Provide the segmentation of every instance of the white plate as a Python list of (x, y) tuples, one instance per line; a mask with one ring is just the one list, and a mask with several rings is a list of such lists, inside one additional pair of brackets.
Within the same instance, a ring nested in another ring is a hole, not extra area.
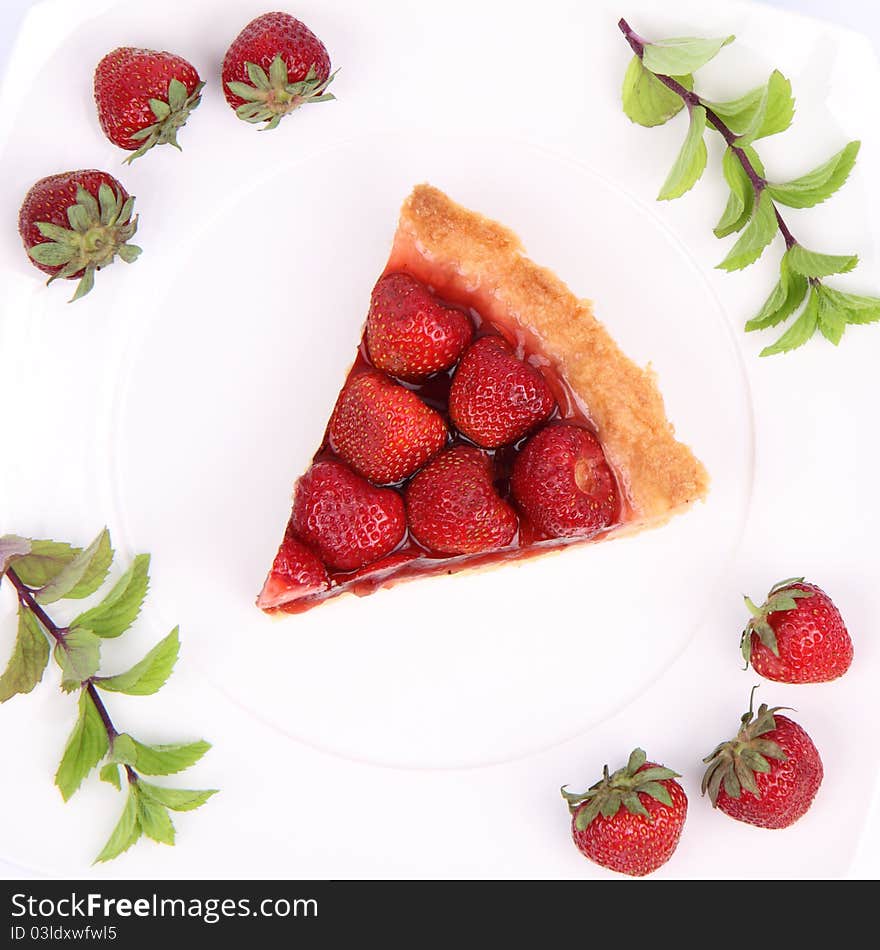
[[(677, 206), (648, 206), (681, 129), (639, 130), (620, 118), (614, 97), (625, 60), (610, 7), (546, 3), (541, 26), (559, 47), (553, 90), (511, 84), (535, 29), (504, 10), (505, 43), (490, 45), (500, 6), (449, 2), (427, 29), (399, 4), (322, 3), (298, 9), (343, 65), (336, 104), (306, 110), (267, 136), (236, 122), (213, 83), (182, 136), (183, 156), (164, 149), (126, 169), (95, 127), (85, 67), (119, 42), (172, 47), (193, 59), (209, 82), (227, 41), (261, 7), (246, 1), (217, 10), (162, 2), (120, 6), (92, 19), (63, 5), (45, 12), (60, 39), (57, 51), (32, 24), (16, 52), (25, 58), (42, 36), (47, 74), (85, 77), (60, 90), (56, 107), (67, 123), (63, 141), (47, 149), (43, 122), (20, 111), (5, 135), (3, 213), (8, 221), (30, 181), (64, 166), (105, 166), (138, 195), (144, 257), (101, 274), (91, 298), (67, 308), (65, 287), (44, 288), (9, 234), (0, 239), (0, 267), (8, 292), (0, 358), (3, 391), (21, 408), (8, 419), (9, 462), (0, 469), (0, 514), (13, 530), (83, 540), (106, 521), (122, 554), (151, 550), (154, 583), (147, 613), (129, 642), (107, 651), (120, 664), (179, 621), (186, 649), (175, 682), (153, 700), (114, 702), (114, 712), (153, 734), (204, 732), (217, 743), (198, 775), (226, 792), (196, 816), (184, 816), (177, 854), (144, 845), (101, 873), (133, 875), (447, 876), (553, 876), (603, 873), (579, 860), (568, 844), (558, 784), (592, 782), (606, 758), (622, 758), (637, 741), (682, 770), (694, 799), (701, 755), (735, 723), (751, 680), (737, 670), (738, 587), (767, 584), (803, 563), (865, 608), (857, 577), (818, 552), (841, 545), (834, 525), (823, 525), (816, 552), (802, 542), (794, 499), (809, 499), (825, 470), (787, 426), (790, 392), (820, 366), (841, 386), (859, 387), (853, 359), (869, 360), (872, 344), (831, 354), (818, 348), (756, 373), (769, 432), (746, 559), (734, 559), (746, 517), (753, 474), (752, 402), (735, 334), (718, 300), (723, 292), (736, 323), (761, 294), (760, 279), (707, 274), (720, 249), (704, 238), (721, 190), (708, 182)], [(400, 203), (414, 183), (425, 179), (519, 231), (530, 254), (588, 297), (628, 354), (656, 368), (671, 417), (714, 476), (710, 501), (662, 530), (475, 576), (423, 580), (361, 600), (350, 597), (275, 623), (252, 606), (288, 515), (290, 486), (316, 445), (355, 346), (372, 284), (384, 264)], [(110, 790), (90, 787), (64, 808), (50, 784), (51, 764), (69, 721), (69, 703), (49, 686), (4, 708), (0, 731), (20, 766), (0, 795), (8, 813), (40, 812), (41, 834), (23, 823), (6, 834), (0, 857), (54, 873), (82, 873), (116, 806)], [(671, 876), (752, 873), (750, 833), (695, 803)], [(837, 745), (825, 761), (847, 762), (847, 785), (874, 772), (850, 761), (835, 724), (846, 700), (859, 694), (861, 670), (802, 704)], [(752, 8), (731, 5), (710, 19), (684, 4), (682, 20), (746, 34), (744, 71), (766, 69), (754, 49), (762, 26)], [(810, 841), (796, 829), (761, 857), (767, 874), (799, 868)], [(353, 789), (370, 820), (353, 842), (341, 826), (334, 789)], [(412, 833), (423, 801), (441, 802), (428, 851)], [(482, 62), (481, 82), (449, 84), (452, 45), (457, 63)], [(810, 817), (813, 835), (842, 792), (830, 781)], [(830, 842), (823, 859), (843, 869), (856, 832)], [(856, 178), (849, 208), (853, 239), (865, 244)], [(793, 464), (805, 487), (784, 483), (791, 511), (771, 492)], [(726, 865), (698, 839), (702, 827), (725, 841)], [(514, 850), (500, 829), (505, 823), (529, 826)], [(678, 31), (642, 7), (641, 18), (660, 33)], [(817, 419), (809, 391), (799, 401)]]
[[(116, 411), (98, 468), (113, 471), (114, 517), (128, 547), (149, 547), (162, 571), (154, 608), (189, 628), (213, 631), (191, 644), (202, 666), (235, 700), (297, 739), (353, 759), (405, 766), (466, 766), (502, 761), (563, 741), (626, 703), (664, 668), (693, 634), (740, 535), (751, 476), (752, 432), (744, 376), (717, 301), (680, 245), (634, 201), (583, 168), (514, 142), (379, 135), (362, 138), (324, 153), (309, 171), (294, 157), (237, 200), (227, 202), (177, 251), (182, 264), (148, 305), (121, 365)], [(639, 360), (653, 358), (677, 429), (716, 475), (709, 504), (662, 531), (486, 573), (421, 581), (363, 599), (349, 597), (280, 623), (259, 615), (252, 603), (289, 516), (290, 485), (314, 453), (357, 345), (370, 290), (386, 259), (400, 202), (415, 182), (426, 179), (517, 229), (538, 261), (552, 261), (581, 296), (589, 292), (618, 340)], [(261, 191), (275, 192), (274, 218), (312, 224), (301, 232), (261, 247), (256, 279), (231, 280), (210, 235), (237, 233), (248, 222)], [(257, 679), (239, 675), (255, 642), (262, 642), (275, 660)], [(632, 259), (650, 261), (639, 282), (631, 279)], [(308, 174), (309, 188), (285, 188)]]

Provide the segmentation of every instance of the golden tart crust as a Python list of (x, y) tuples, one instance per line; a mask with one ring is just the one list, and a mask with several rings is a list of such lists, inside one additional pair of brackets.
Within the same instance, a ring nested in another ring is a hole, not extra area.
[(577, 298), (553, 272), (526, 258), (520, 239), (508, 228), (458, 204), (438, 189), (425, 184), (416, 186), (404, 204), (386, 272), (402, 268), (434, 287), (441, 297), (468, 299), (481, 314), (528, 340), (535, 340), (577, 397), (594, 425), (605, 452), (622, 482), (631, 513), (628, 522), (660, 521), (705, 496), (709, 485), (706, 469), (687, 446), (677, 441), (653, 373), (639, 367), (623, 353), (593, 312), (591, 302)]

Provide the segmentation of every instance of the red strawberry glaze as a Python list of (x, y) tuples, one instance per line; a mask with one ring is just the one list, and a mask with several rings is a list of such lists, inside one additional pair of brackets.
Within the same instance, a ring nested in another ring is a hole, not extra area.
[[(519, 510), (519, 531), (508, 547), (478, 554), (447, 556), (433, 554), (418, 544), (408, 530), (400, 544), (392, 553), (354, 572), (338, 572), (328, 568), (329, 588), (289, 602), (276, 609), (278, 613), (303, 613), (325, 600), (346, 592), (365, 597), (381, 588), (426, 575), (449, 574), (498, 562), (522, 559), (587, 539), (583, 538), (547, 538), (533, 527)], [(556, 400), (557, 407), (548, 421), (563, 420), (582, 426), (595, 435), (595, 429), (586, 409), (547, 356), (542, 352), (539, 342), (521, 329), (487, 292), (462, 288), (457, 276), (424, 260), (417, 252), (396, 246), (383, 275), (404, 271), (424, 283), (443, 303), (464, 309), (474, 321), (475, 339), (492, 334), (500, 335), (513, 347), (516, 355), (538, 369), (546, 380)], [(455, 431), (448, 414), (449, 388), (455, 371), (455, 367), (417, 384), (399, 381), (440, 413), (450, 427), (447, 447), (472, 444)], [(495, 485), (501, 498), (510, 501), (510, 472), (518, 451), (527, 437), (496, 450), (484, 450), (493, 460), (495, 468)], [(629, 520), (630, 510), (620, 477), (615, 472), (620, 508), (617, 520), (588, 539), (591, 543), (604, 540)], [(366, 370), (374, 369), (363, 337), (345, 383)], [(339, 459), (330, 446), (327, 431), (313, 462)], [(395, 487), (401, 491), (408, 483), (408, 479)]]

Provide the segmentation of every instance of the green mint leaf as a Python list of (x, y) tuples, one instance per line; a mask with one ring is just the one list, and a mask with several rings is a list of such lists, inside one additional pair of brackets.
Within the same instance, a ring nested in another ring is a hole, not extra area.
[(100, 769), (99, 776), (100, 780), (115, 786), (117, 790), (121, 790), (121, 782), (120, 778), (119, 765), (113, 762), (109, 762)]
[(822, 286), (818, 285), (815, 290), (819, 299), (818, 312), (818, 327), (823, 336), (833, 344), (838, 345), (846, 328), (848, 320), (848, 315), (846, 310), (838, 305), (834, 298), (827, 294)]
[(210, 797), (217, 793), (216, 789), (201, 790), (175, 789), (162, 787), (139, 781), (139, 785), (142, 795), (165, 806), (174, 811), (182, 812), (196, 809), (206, 802)]
[(790, 126), (794, 113), (794, 100), (791, 93), (791, 83), (776, 69), (771, 75), (763, 91), (761, 99), (748, 125), (738, 137), (737, 146), (744, 147), (759, 139), (782, 132)]
[(25, 584), (33, 588), (44, 586), (59, 574), (62, 568), (77, 556), (82, 550), (65, 543), (48, 540), (32, 540), (30, 554), (16, 560), (15, 569), (16, 573)]
[(768, 189), (775, 200), (782, 204), (796, 208), (811, 207), (824, 201), (836, 192), (846, 181), (855, 163), (860, 147), (860, 141), (852, 141), (825, 163), (805, 175), (786, 183), (778, 184), (772, 183), (768, 184)]
[(141, 830), (138, 820), (138, 795), (136, 785), (130, 785), (125, 807), (119, 820), (104, 848), (95, 860), (96, 864), (114, 859), (133, 845), (141, 835)]
[(0, 538), (0, 578), (6, 570), (9, 563), (14, 560), (19, 559), (29, 554), (31, 550), (31, 544), (30, 540), (14, 535), (5, 535)]
[(97, 671), (100, 664), (100, 639), (90, 631), (80, 628), (66, 633), (63, 642), (55, 645), (54, 657), (62, 672), (62, 689), (69, 692), (78, 688)]
[(804, 345), (813, 335), (817, 327), (818, 319), (818, 295), (814, 292), (810, 292), (806, 305), (798, 318), (775, 343), (763, 349), (760, 354), (761, 357), (773, 355), (790, 351)]
[(822, 284), (822, 293), (840, 309), (845, 311), (847, 315), (847, 323), (852, 324), (867, 324), (880, 320), (880, 298), (867, 296), (861, 296), (839, 291)]
[(88, 596), (100, 587), (107, 575), (113, 556), (109, 533), (105, 528), (88, 547), (80, 552), (71, 560), (67, 562), (55, 576), (35, 593), (36, 602), (45, 605), (63, 598), (79, 599)]
[(110, 753), (110, 758), (111, 762), (118, 764), (134, 765), (137, 757), (137, 750), (134, 739), (126, 733), (122, 733), (115, 736), (111, 744)]
[(801, 275), (792, 273), (788, 265), (788, 251), (780, 261), (780, 279), (756, 316), (746, 323), (745, 328), (747, 332), (769, 328), (784, 322), (803, 303), (808, 287), (808, 280)]
[(0, 677), (0, 702), (4, 702), (17, 694), (29, 693), (40, 681), (49, 659), (49, 643), (39, 623), (31, 612), (21, 604), (18, 613), (18, 624), (17, 635), (12, 655), (4, 673)]
[(737, 146), (744, 154), (748, 159), (750, 163), (760, 177), (765, 177), (765, 168), (758, 154), (752, 146), (744, 146), (740, 148)]
[(658, 200), (670, 200), (680, 197), (693, 187), (705, 169), (707, 158), (707, 151), (703, 136), (706, 125), (706, 113), (703, 107), (698, 106), (690, 109), (690, 122), (687, 135), (677, 158), (658, 196)]
[[(685, 107), (682, 98), (659, 81), (654, 74), (645, 68), (639, 57), (634, 56), (627, 69), (624, 79), (622, 91), (623, 112), (635, 123), (647, 127), (662, 125)], [(672, 77), (688, 90), (693, 89), (693, 77), (689, 75)]]
[(146, 695), (154, 693), (164, 685), (171, 673), (178, 657), (179, 649), (179, 638), (178, 629), (176, 626), (171, 633), (161, 641), (138, 663), (126, 672), (114, 676), (95, 678), (95, 685), (104, 690), (126, 693), (130, 695)]
[(746, 130), (752, 121), (764, 98), (766, 88), (766, 84), (755, 88), (737, 99), (723, 102), (706, 101), (707, 107), (723, 120), (734, 133), (740, 134)]
[(130, 627), (140, 612), (149, 585), (149, 555), (142, 554), (137, 556), (131, 565), (100, 604), (76, 617), (70, 625), (71, 629), (85, 627), (100, 637), (105, 638), (117, 637)]
[(724, 176), (730, 188), (730, 197), (721, 218), (714, 229), (716, 237), (721, 238), (738, 231), (745, 227), (752, 213), (754, 202), (754, 189), (750, 180), (741, 163), (732, 149), (728, 148), (724, 153), (722, 164)]
[(643, 63), (651, 72), (668, 75), (682, 75), (692, 73), (714, 58), (721, 49), (736, 38), (731, 35), (727, 37), (706, 39), (689, 37), (668, 39), (644, 45)]
[(190, 743), (149, 746), (139, 742), (126, 734), (121, 734), (114, 742), (113, 754), (114, 760), (130, 765), (139, 772), (148, 775), (163, 775), (174, 774), (188, 768), (196, 762), (211, 748), (210, 744), (202, 740)]
[(78, 718), (69, 738), (60, 764), (54, 780), (66, 802), (79, 787), (83, 780), (108, 752), (108, 739), (102, 720), (88, 692), (84, 688), (80, 695), (78, 707)]
[(835, 274), (841, 274), (849, 272), (857, 266), (858, 260), (858, 255), (835, 255), (823, 254), (809, 250), (800, 245), (795, 245), (789, 250), (788, 257), (791, 270), (808, 278), (819, 278)]
[(138, 798), (138, 822), (144, 834), (148, 837), (158, 842), (173, 845), (175, 840), (175, 830), (167, 808), (163, 805), (140, 794)]
[(761, 194), (747, 226), (724, 260), (718, 265), (719, 269), (730, 271), (739, 270), (753, 263), (759, 258), (778, 230), (778, 224), (772, 199), (765, 189)]

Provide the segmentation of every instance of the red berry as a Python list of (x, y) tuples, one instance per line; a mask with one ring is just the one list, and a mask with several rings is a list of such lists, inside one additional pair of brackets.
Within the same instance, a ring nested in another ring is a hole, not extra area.
[(134, 152), (126, 161), (139, 157), (155, 145), (169, 143), (179, 148), (176, 137), (178, 129), (185, 125), (190, 113), (200, 104), (200, 93), (203, 86), (197, 71), (188, 61), (170, 52), (121, 47), (105, 55), (97, 66), (94, 77), (94, 95), (101, 126), (110, 141), (124, 149)]
[(289, 526), (285, 537), (276, 555), (272, 567), (257, 601), (257, 606), (264, 610), (276, 608), (290, 601), (325, 590), (330, 586), (326, 570), (320, 559), (293, 534)]
[(749, 598), (745, 598), (752, 615), (740, 641), (745, 661), (751, 663), (756, 672), (768, 679), (788, 683), (810, 683), (832, 681), (848, 670), (853, 658), (853, 645), (841, 615), (827, 594), (815, 585), (803, 582), (803, 577), (780, 582), (772, 588), (763, 606), (758, 609)]
[(322, 461), (314, 464), (298, 481), (295, 492), (291, 524), (297, 536), (314, 548), (328, 567), (338, 571), (354, 571), (390, 553), (403, 539), (407, 527), (403, 502), (399, 494), (392, 489), (376, 487), (340, 462)]
[(330, 447), (359, 474), (378, 484), (397, 483), (412, 474), (444, 446), (447, 433), (446, 425), (439, 413), (427, 406), (416, 394), (374, 370), (360, 374), (351, 379), (340, 394), (329, 425)]
[(703, 793), (708, 792), (713, 805), (737, 820), (761, 827), (773, 829), (788, 827), (809, 809), (823, 779), (823, 766), (817, 749), (804, 729), (787, 717), (775, 714), (781, 707), (769, 708), (763, 703), (755, 717), (751, 709), (742, 718), (742, 725), (738, 734), (733, 740), (721, 744), (704, 760), (708, 765), (702, 784)]
[(512, 443), (550, 416), (555, 407), (555, 400), (549, 386), (540, 372), (532, 366), (517, 358), (509, 344), (498, 336), (487, 336), (479, 339), (465, 352), (453, 379), (449, 396), (450, 417), (460, 432), (472, 441), (486, 448), (493, 448)]
[(677, 847), (686, 818), (688, 803), (684, 790), (675, 780), (677, 773), (646, 760), (645, 753), (637, 748), (631, 755), (627, 766), (609, 775), (606, 767), (604, 777), (582, 796), (561, 790), (572, 813), (572, 838), (583, 855), (606, 868), (633, 876), (645, 876), (667, 862)]
[(547, 425), (528, 440), (514, 461), (511, 478), (511, 492), (516, 503), (534, 527), (548, 537), (588, 536), (616, 522), (620, 513), (620, 502), (616, 482), (598, 440), (585, 428), (566, 422), (554, 422)]
[(416, 279), (405, 273), (391, 273), (382, 277), (373, 289), (366, 327), (366, 341), (370, 357), (375, 366), (396, 377), (411, 382), (419, 382), (437, 372), (448, 369), (457, 361), (473, 337), (473, 324), (466, 312), (441, 304), (428, 289)]
[(38, 268), (51, 275), (50, 282), (57, 278), (80, 279), (73, 300), (83, 296), (93, 287), (95, 272), (110, 264), (118, 254), (127, 263), (133, 262), (142, 250), (138, 247), (127, 243), (137, 230), (137, 217), (132, 217), (133, 201), (119, 181), (107, 173), (93, 169), (65, 172), (44, 178), (34, 184), (25, 197), (19, 213), (19, 233), (31, 261)]
[(283, 117), (305, 103), (325, 101), (336, 97), (325, 91), (332, 80), (330, 58), (325, 46), (305, 24), (286, 13), (274, 12), (259, 16), (248, 24), (230, 45), (223, 60), (222, 73), (223, 88), (227, 101), (241, 119), (250, 123), (266, 122), (265, 128), (275, 128)]
[(412, 534), (422, 546), (437, 554), (472, 554), (505, 546), (511, 543), (516, 535), (518, 524), (515, 512), (496, 492), (493, 482), (492, 462), (482, 451), (469, 446), (460, 446), (447, 450), (438, 456), (413, 478), (405, 492), (407, 516)]

